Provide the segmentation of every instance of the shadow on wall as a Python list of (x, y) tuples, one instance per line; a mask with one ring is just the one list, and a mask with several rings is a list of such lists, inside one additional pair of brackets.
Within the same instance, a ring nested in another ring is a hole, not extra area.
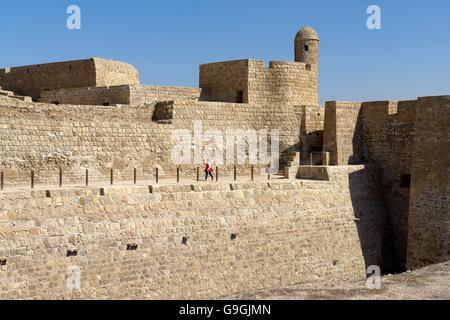
[(381, 185), (379, 178), (379, 170), (362, 170), (349, 174), (349, 187), (353, 209), (355, 214), (355, 221), (363, 255), (365, 260), (366, 268), (375, 265), (380, 267), (382, 274), (387, 274), (394, 273), (394, 269), (392, 265), (393, 250), (392, 249), (393, 244), (392, 229), (390, 222), (390, 218), (383, 201)]
[(364, 156), (363, 129), (363, 122), (362, 109), (360, 109), (358, 113), (357, 120), (355, 125), (355, 129), (354, 134), (352, 140), (352, 145), (353, 151), (348, 160), (348, 164), (352, 165), (366, 163), (366, 160)]

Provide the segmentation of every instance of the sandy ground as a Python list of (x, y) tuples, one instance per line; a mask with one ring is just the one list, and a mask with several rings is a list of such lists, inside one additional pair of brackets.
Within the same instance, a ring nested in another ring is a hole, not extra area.
[(427, 300), (431, 299), (450, 300), (450, 261), (445, 263), (431, 266), (418, 270), (397, 275), (391, 275), (383, 277), (381, 283), (381, 289), (377, 290), (371, 290), (366, 287), (366, 281), (339, 283), (314, 283), (297, 285), (285, 288), (278, 288), (253, 292), (249, 292), (223, 297), (225, 299), (252, 300), (256, 299), (273, 300), (380, 300)]

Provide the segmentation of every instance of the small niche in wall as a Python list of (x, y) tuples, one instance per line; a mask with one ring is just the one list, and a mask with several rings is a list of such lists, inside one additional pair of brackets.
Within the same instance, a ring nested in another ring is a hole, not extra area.
[(307, 71), (311, 71), (312, 69), (312, 68), (311, 64), (306, 64), (305, 68)]
[(101, 105), (105, 106), (110, 106), (110, 103), (108, 102), (106, 102)]
[(74, 257), (78, 255), (78, 250), (68, 250), (66, 256), (69, 257)]
[(400, 176), (400, 187), (403, 188), (410, 188), (411, 186), (411, 175), (409, 174), (404, 174)]
[(231, 240), (233, 241), (237, 239), (237, 234), (236, 233), (232, 233), (230, 237)]
[(58, 101), (52, 101), (51, 104), (58, 105), (61, 103)]
[(51, 194), (50, 190), (46, 190), (46, 198), (51, 198)]
[(240, 90), (242, 91), (238, 91), (237, 94), (236, 102), (239, 103), (244, 103), (244, 91)]
[(136, 251), (138, 248), (138, 244), (127, 244), (127, 251)]
[(100, 196), (105, 196), (105, 189), (104, 188), (100, 188)]
[(7, 263), (7, 259), (5, 258), (0, 258), (0, 266), (5, 266)]
[(182, 243), (183, 245), (187, 245), (188, 241), (188, 238), (187, 237), (183, 237), (182, 239)]

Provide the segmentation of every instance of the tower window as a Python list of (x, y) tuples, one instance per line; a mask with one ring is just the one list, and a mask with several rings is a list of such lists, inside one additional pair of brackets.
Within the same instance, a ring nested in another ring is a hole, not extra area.
[(309, 46), (307, 45), (305, 45), (304, 48), (305, 51), (309, 51)]
[(403, 188), (410, 188), (411, 184), (411, 175), (407, 174), (406, 174), (400, 176), (400, 187)]
[(305, 68), (307, 69), (305, 70), (311, 71), (312, 69), (311, 64), (306, 64)]
[(244, 101), (244, 92), (242, 91), (238, 91), (237, 94), (237, 98), (236, 102), (239, 103), (243, 103)]

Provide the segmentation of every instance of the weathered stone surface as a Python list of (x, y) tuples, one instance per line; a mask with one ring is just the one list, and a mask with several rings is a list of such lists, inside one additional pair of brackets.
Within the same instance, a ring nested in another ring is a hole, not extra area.
[[(0, 298), (54, 299), (58, 298), (147, 298), (156, 299), (211, 298), (242, 291), (276, 287), (321, 279), (356, 280), (365, 278), (366, 264), (383, 264), (383, 237), (387, 236), (386, 219), (383, 205), (375, 193), (351, 192), (353, 188), (376, 190), (376, 184), (372, 179), (374, 173), (372, 167), (357, 166), (332, 168), (330, 181), (307, 182), (287, 181), (264, 183), (201, 185), (195, 190), (189, 186), (164, 186), (150, 193), (148, 187), (106, 187), (102, 196), (97, 188), (55, 190), (48, 199), (45, 191), (0, 193), (2, 220), (0, 227), (0, 257), (6, 257), (7, 263), (0, 271)], [(81, 269), (81, 291), (74, 291), (67, 289), (68, 269), (73, 265)], [(137, 250), (127, 250), (127, 245), (137, 245)], [(354, 217), (365, 212), (357, 224)], [(67, 255), (76, 251), (76, 257)]]

